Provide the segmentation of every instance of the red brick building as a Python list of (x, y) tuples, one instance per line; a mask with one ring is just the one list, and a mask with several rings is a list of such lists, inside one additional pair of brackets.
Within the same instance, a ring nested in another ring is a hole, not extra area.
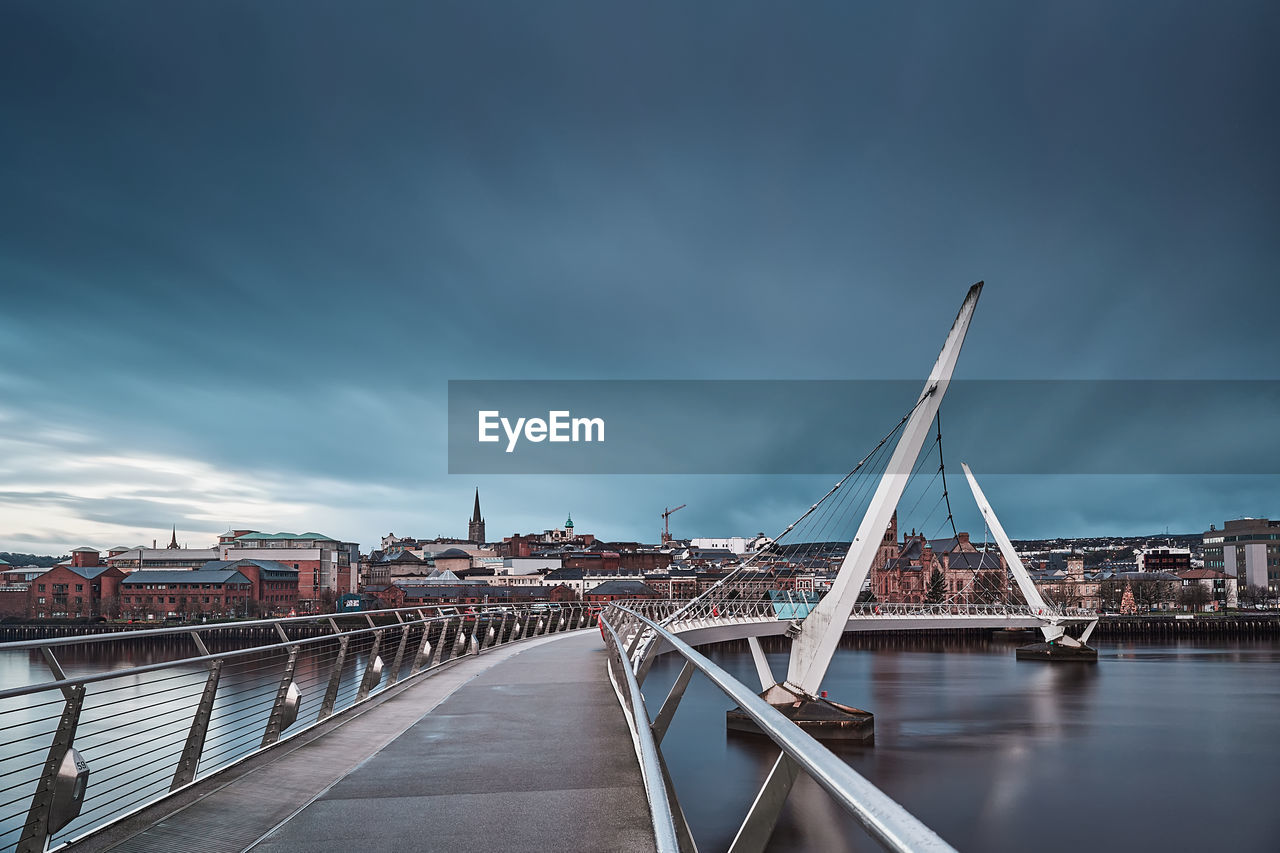
[[(439, 604), (470, 605), (483, 604), (519, 604), (549, 600), (551, 590), (542, 586), (516, 587), (494, 586), (483, 584), (430, 584), (419, 586), (397, 586), (394, 592), (387, 590), (377, 593), (380, 601), (388, 602), (386, 606), (412, 607), (418, 605)], [(400, 604), (388, 603), (398, 599)]]
[(632, 580), (612, 580), (600, 584), (587, 591), (586, 600), (590, 603), (604, 603), (620, 599), (657, 599), (663, 597), (661, 593), (642, 581)]
[(609, 551), (575, 553), (565, 554), (562, 559), (562, 567), (568, 569), (582, 569), (589, 574), (603, 574), (618, 573), (620, 569), (620, 553)]
[(567, 547), (589, 548), (595, 544), (596, 538), (593, 534), (576, 533), (571, 516), (566, 521), (564, 528), (555, 528), (546, 530), (541, 534), (514, 534), (495, 546), (496, 553), (502, 557), (528, 557), (541, 550)]
[(929, 540), (923, 535), (913, 532), (898, 542), (897, 517), (895, 513), (885, 533), (872, 566), (871, 575), (871, 589), (878, 600), (885, 602), (921, 603), (926, 598), (934, 568), (940, 570), (944, 579), (944, 601), (958, 603), (977, 603), (989, 600), (1000, 600), (1007, 584), (1006, 564), (999, 552), (981, 551), (973, 545), (967, 531), (949, 539)]
[(322, 534), (311, 532), (300, 533), (280, 532), (271, 534), (255, 531), (244, 532), (233, 530), (221, 535), (217, 552), (224, 562), (243, 560), (278, 562), (297, 570), (300, 610), (308, 612), (320, 610), (340, 594), (356, 592), (358, 547), (355, 543), (342, 542)]
[(46, 569), (37, 569), (15, 568), (0, 558), (0, 617), (15, 617), (24, 618), (29, 614), (28, 595), (31, 581), (37, 576), (44, 573)]
[(27, 590), (27, 616), (37, 618), (80, 618), (108, 615), (116, 597), (118, 584), (125, 575), (122, 571), (102, 564), (99, 551), (91, 548), (80, 548), (73, 551), (70, 563), (56, 566), (32, 580)]
[(299, 600), (297, 571), (277, 561), (248, 559), (235, 561), (211, 561), (197, 571), (140, 571), (132, 573), (119, 584), (120, 615), (138, 619), (161, 619), (172, 616), (181, 618), (212, 617), (282, 616), (296, 611)]
[(560, 584), (550, 588), (546, 598), (551, 602), (564, 603), (570, 603), (578, 601), (579, 597), (576, 591), (566, 584)]

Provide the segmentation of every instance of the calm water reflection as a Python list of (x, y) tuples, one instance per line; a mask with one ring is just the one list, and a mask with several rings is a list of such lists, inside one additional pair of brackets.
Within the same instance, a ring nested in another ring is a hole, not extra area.
[[(969, 851), (1190, 850), (1231, 849), (1266, 851), (1280, 850), (1280, 811), (1270, 802), (1280, 789), (1280, 642), (1104, 643), (1097, 666), (1016, 662), (1012, 644), (985, 640), (928, 640), (858, 637), (836, 655), (824, 686), (834, 698), (876, 713), (876, 745), (838, 749), (849, 764), (911, 810), (957, 848)], [(725, 732), (724, 713), (732, 705), (706, 681), (695, 676), (662, 746), (700, 848), (726, 849), (776, 754), (769, 741)], [(817, 786), (802, 776), (780, 821), (771, 851), (878, 850)], [(644, 688), (648, 704), (655, 711), (678, 672), (680, 660), (670, 655), (656, 662)], [(747, 684), (757, 679), (748, 649), (743, 644), (708, 650), (714, 660)], [(785, 672), (786, 656), (780, 645), (766, 650), (775, 673)]]

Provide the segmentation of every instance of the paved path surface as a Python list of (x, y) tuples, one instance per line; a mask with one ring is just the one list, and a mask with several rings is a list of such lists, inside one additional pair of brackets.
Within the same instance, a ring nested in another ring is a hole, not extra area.
[(577, 851), (653, 851), (654, 843), (642, 781), (627, 728), (605, 670), (605, 652), (595, 629), (497, 647), (418, 679), (398, 693), (307, 742), (271, 751), (227, 779), (213, 780), (161, 814), (144, 814), (73, 848), (128, 853), (349, 851), (475, 851), (534, 850)]
[(468, 681), (433, 710), (252, 848), (257, 853), (284, 853), (288, 851), (497, 851), (501, 850), (648, 851), (655, 849), (643, 786), (624, 719), (605, 672), (605, 655), (598, 633), (589, 631), (527, 649)]

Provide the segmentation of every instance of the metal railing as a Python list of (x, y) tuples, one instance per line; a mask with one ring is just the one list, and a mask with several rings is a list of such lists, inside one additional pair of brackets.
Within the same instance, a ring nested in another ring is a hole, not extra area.
[[(692, 626), (742, 621), (772, 621), (804, 618), (816, 603), (798, 597), (794, 599), (763, 600), (755, 599), (720, 600), (707, 602), (670, 600), (632, 601), (630, 606), (678, 631)], [(1024, 604), (892, 603), (869, 602), (855, 605), (850, 616), (860, 619), (918, 617), (996, 618), (1038, 619), (1046, 622), (1054, 616), (1089, 618), (1097, 615), (1093, 611), (1070, 609), (1041, 613)]]
[[(424, 607), (142, 630), (3, 643), (0, 652), (38, 653), (53, 677), (47, 682), (0, 689), (0, 850), (39, 853), (102, 828), (163, 798), (370, 700), (399, 683), (499, 644), (595, 624), (598, 607), (575, 603), (510, 606)], [(158, 656), (169, 658), (116, 668), (120, 661)], [(68, 677), (64, 669), (78, 665), (97, 670)]]
[[(953, 851), (952, 847), (905, 809), (751, 690), (655, 620), (666, 612), (675, 612), (667, 602), (614, 602), (599, 617), (608, 650), (610, 676), (629, 723), (644, 777), (659, 853), (686, 853), (697, 849), (659, 748), (694, 672), (700, 672), (736, 704), (756, 726), (780, 748), (779, 755), (733, 840), (729, 853), (757, 853), (765, 848), (795, 779), (802, 770), (810, 776), (886, 850), (919, 853), (923, 851)], [(639, 689), (660, 649), (672, 649), (684, 659), (684, 665), (656, 715), (650, 718)]]

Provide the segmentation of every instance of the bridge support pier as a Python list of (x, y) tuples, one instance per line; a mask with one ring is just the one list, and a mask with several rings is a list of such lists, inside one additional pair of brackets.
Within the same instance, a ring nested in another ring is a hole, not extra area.
[(1045, 641), (1017, 648), (1015, 654), (1017, 660), (1033, 660), (1051, 662), (1080, 662), (1097, 663), (1098, 653), (1096, 649), (1087, 645), (1087, 640), (1098, 623), (1095, 618), (1086, 628), (1079, 639), (1073, 638), (1060, 626), (1047, 626), (1041, 629), (1045, 636)]
[[(804, 731), (819, 740), (835, 740), (857, 742), (869, 745), (874, 743), (874, 716), (871, 712), (832, 701), (823, 696), (813, 697), (776, 683), (760, 694), (763, 699)], [(746, 733), (760, 733), (753, 721), (740, 709), (736, 708), (726, 712), (726, 725), (729, 730)]]

